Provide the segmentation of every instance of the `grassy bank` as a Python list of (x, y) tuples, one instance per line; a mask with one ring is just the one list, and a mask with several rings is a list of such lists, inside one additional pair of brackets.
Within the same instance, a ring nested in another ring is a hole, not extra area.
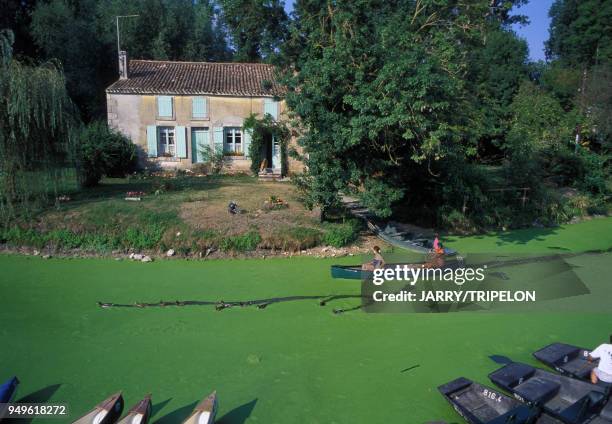
[[(214, 250), (230, 253), (250, 252), (259, 249), (292, 252), (320, 245), (333, 245), (337, 247), (353, 242), (356, 238), (358, 228), (350, 222), (321, 224), (317, 216), (303, 206), (291, 184), (280, 182), (266, 182), (246, 176), (193, 177), (181, 175), (173, 177), (140, 177), (136, 179), (106, 179), (100, 187), (70, 193), (67, 200), (50, 209), (0, 230), (0, 241), (14, 247), (25, 246), (53, 251), (74, 250), (104, 254), (131, 251), (163, 252), (171, 248), (179, 255), (198, 256)], [(243, 213), (233, 215), (228, 212), (229, 201), (235, 201)], [(128, 192), (141, 201), (127, 201)]]
[[(461, 375), (488, 384), (486, 375), (498, 367), (486, 357), (500, 353), (535, 365), (531, 352), (552, 341), (562, 341), (590, 347), (608, 339), (611, 315), (586, 313), (594, 301), (603, 306), (611, 302), (606, 276), (610, 273), (610, 254), (576, 256), (568, 261), (593, 294), (561, 300), (560, 305), (578, 307), (582, 313), (545, 313), (367, 314), (357, 310), (334, 315), (333, 310), (359, 307), (359, 282), (330, 279), (329, 266), (337, 260), (303, 258), (259, 260), (161, 261), (149, 264), (97, 259), (43, 259), (36, 257), (0, 256), (0, 318), (2, 339), (9, 343), (0, 352), (0, 381), (15, 373), (21, 378), (20, 396), (40, 391), (37, 399), (69, 403), (75, 418), (110, 393), (122, 388), (129, 405), (150, 391), (154, 397), (154, 420), (163, 423), (180, 423), (198, 399), (217, 388), (220, 399), (219, 423), (336, 423), (461, 421), (438, 393), (435, 387)], [(595, 220), (540, 235), (523, 243), (511, 243), (497, 235), (459, 239), (452, 244), (473, 251), (496, 246), (500, 252), (547, 252), (555, 246), (576, 250), (610, 243), (602, 225), (597, 232), (591, 225), (609, 223)], [(202, 301), (204, 305), (100, 309), (98, 301), (120, 303), (157, 302), (161, 299)], [(213, 303), (222, 299), (227, 302), (255, 300), (271, 302), (265, 309), (239, 306), (216, 312)], [(573, 246), (579, 236), (599, 233), (598, 244)], [(357, 258), (342, 258), (341, 263), (356, 262)], [(324, 307), (319, 301), (334, 296)]]

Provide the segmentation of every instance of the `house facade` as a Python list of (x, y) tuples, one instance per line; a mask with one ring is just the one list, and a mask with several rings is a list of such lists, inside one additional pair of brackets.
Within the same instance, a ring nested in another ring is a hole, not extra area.
[[(108, 125), (129, 137), (138, 146), (139, 166), (157, 169), (186, 169), (205, 161), (206, 151), (223, 151), (227, 169), (231, 172), (250, 171), (249, 148), (252, 135), (243, 129), (244, 120), (254, 113), (262, 117), (266, 114), (279, 121), (286, 118), (286, 105), (282, 99), (283, 89), (275, 82), (273, 66), (265, 64), (235, 63), (184, 62), (132, 60), (128, 62), (125, 53), (121, 51), (119, 67), (121, 78), (106, 89)], [(266, 140), (262, 156), (265, 160), (262, 166), (266, 174), (281, 175), (281, 151), (278, 140)], [(290, 158), (286, 163), (289, 169), (282, 170), (283, 174), (301, 170), (301, 163)], [(288, 145), (296, 145), (293, 138)]]

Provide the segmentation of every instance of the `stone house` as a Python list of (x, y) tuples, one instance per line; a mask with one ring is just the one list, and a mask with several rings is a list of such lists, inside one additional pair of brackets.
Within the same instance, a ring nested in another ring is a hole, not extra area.
[[(214, 151), (222, 150), (225, 155), (226, 169), (231, 172), (248, 172), (250, 168), (249, 149), (251, 135), (242, 128), (244, 119), (254, 113), (261, 117), (267, 114), (278, 120), (286, 118), (286, 106), (282, 98), (284, 91), (275, 81), (273, 67), (267, 64), (247, 63), (176, 62), (169, 61), (127, 60), (126, 52), (121, 52), (119, 58), (119, 79), (106, 89), (108, 125), (128, 136), (138, 147), (140, 166), (157, 169), (186, 169), (204, 161), (203, 152), (207, 146)], [(271, 139), (264, 143), (262, 155), (266, 162), (264, 173), (268, 175), (281, 175), (281, 150), (278, 141)], [(301, 170), (301, 163), (290, 158), (286, 163), (289, 169), (282, 170), (283, 174)], [(291, 139), (288, 144), (295, 146), (295, 139)]]

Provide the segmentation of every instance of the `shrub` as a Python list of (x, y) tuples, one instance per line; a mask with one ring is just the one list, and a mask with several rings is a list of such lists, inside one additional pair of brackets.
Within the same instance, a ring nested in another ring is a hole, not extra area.
[(134, 170), (136, 166), (136, 149), (134, 144), (126, 137), (117, 131), (108, 128), (105, 122), (94, 122), (82, 128), (79, 134), (76, 145), (76, 155), (80, 184), (85, 187), (96, 186), (104, 175), (111, 177), (123, 177)]
[(203, 161), (208, 167), (212, 173), (216, 175), (221, 173), (225, 164), (225, 160), (224, 159), (225, 155), (223, 151), (213, 149), (209, 146), (203, 146), (199, 151)]
[(355, 220), (349, 220), (341, 224), (328, 224), (322, 240), (324, 244), (336, 247), (341, 247), (346, 246), (357, 239), (359, 232), (359, 223)]
[(265, 237), (262, 243), (264, 248), (275, 249), (279, 249), (285, 251), (296, 251), (310, 248), (318, 245), (321, 240), (321, 232), (317, 229), (306, 227), (285, 227), (276, 230), (275, 232)]
[(243, 252), (253, 250), (255, 250), (258, 245), (261, 241), (261, 236), (256, 230), (252, 230), (244, 234), (233, 236), (224, 237), (220, 241), (219, 245), (220, 249), (224, 251)]

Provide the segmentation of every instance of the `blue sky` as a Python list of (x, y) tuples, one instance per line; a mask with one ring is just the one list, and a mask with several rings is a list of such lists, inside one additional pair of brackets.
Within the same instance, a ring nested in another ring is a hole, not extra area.
[[(535, 61), (544, 59), (544, 43), (548, 37), (548, 29), (550, 20), (548, 16), (548, 12), (552, 4), (553, 0), (531, 0), (528, 4), (517, 10), (517, 13), (529, 16), (530, 24), (523, 26), (514, 26), (515, 32), (521, 37), (527, 40), (529, 47), (530, 55), (530, 59)], [(292, 11), (294, 0), (285, 0), (285, 8), (288, 13)]]

